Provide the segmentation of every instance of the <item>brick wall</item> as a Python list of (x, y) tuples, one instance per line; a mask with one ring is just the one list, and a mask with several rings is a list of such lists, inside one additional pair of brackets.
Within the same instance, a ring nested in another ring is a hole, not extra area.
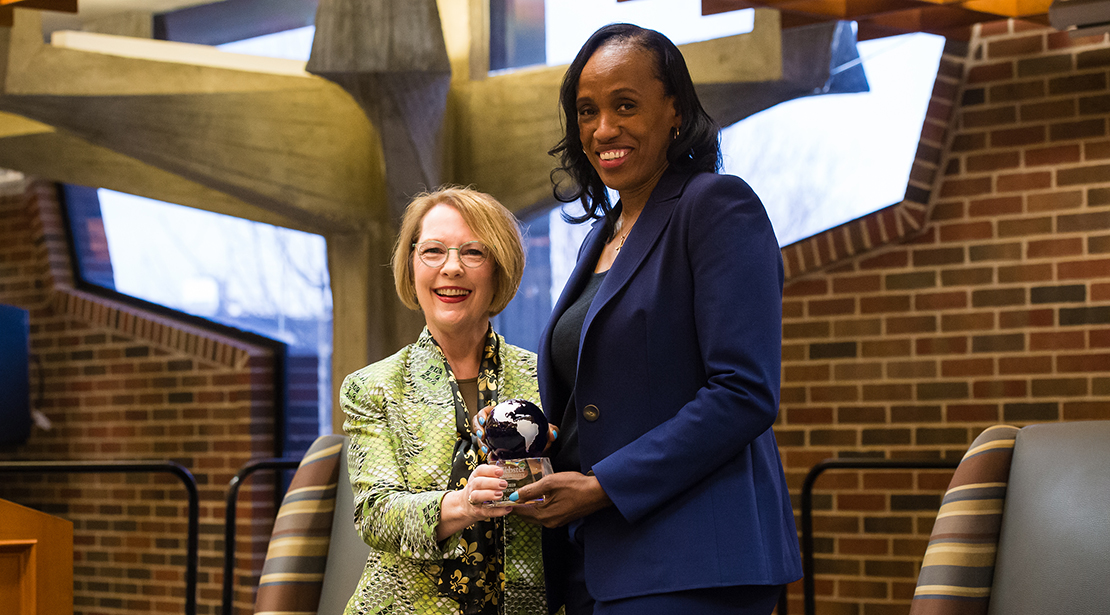
[[(197, 478), (201, 499), (198, 613), (217, 613), (221, 595), (224, 499), (228, 481), (246, 460), (273, 455), (273, 358), (270, 351), (74, 289), (64, 230), (54, 187), (38, 182), (0, 195), (0, 301), (31, 311), (32, 395), (52, 428), (35, 428), (27, 444), (0, 450), (0, 459), (40, 460), (169, 459), (186, 466)], [(102, 474), (4, 477), (0, 497), (73, 520), (75, 535), (75, 613), (82, 614), (183, 613), (184, 573), (187, 499), (185, 489), (171, 476)], [(241, 493), (237, 570), (247, 585), (236, 594), (241, 613), (250, 610), (273, 515), (273, 482), (259, 473)]]
[[(792, 491), (797, 495), (809, 467), (822, 459), (836, 457), (957, 458), (987, 425), (1110, 419), (1110, 92), (1110, 43), (1103, 37), (1070, 41), (1066, 34), (1023, 22), (1003, 21), (978, 27), (960, 71), (953, 73), (953, 112), (932, 107), (923, 134), (923, 148), (937, 148), (936, 165), (916, 165), (918, 179), (935, 175), (922, 224), (911, 232), (883, 223), (883, 212), (783, 251), (792, 274), (785, 291), (782, 408), (777, 431)], [(906, 614), (932, 523), (950, 471), (834, 471), (817, 481), (814, 510), (818, 614)], [(790, 612), (802, 612), (800, 583), (791, 590)], [(935, 96), (945, 83), (945, 66)], [(899, 219), (912, 227), (911, 215)]]

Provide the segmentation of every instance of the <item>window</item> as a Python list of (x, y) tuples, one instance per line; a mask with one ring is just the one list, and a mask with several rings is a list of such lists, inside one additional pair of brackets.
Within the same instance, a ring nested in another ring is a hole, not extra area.
[(616, 22), (632, 23), (661, 32), (678, 45), (750, 32), (754, 23), (754, 10), (735, 11), (707, 16), (701, 16), (702, 0), (638, 0), (634, 2), (619, 2), (615, 0), (551, 0), (546, 3), (546, 56), (548, 65), (569, 64), (590, 35), (601, 26)]
[(546, 52), (545, 45), (545, 0), (491, 0), (489, 9), (490, 13), (490, 70), (495, 71), (545, 63)]
[(775, 106), (722, 130), (723, 171), (744, 178), (762, 199), (782, 247), (901, 201), (905, 194), (944, 45), (944, 38), (927, 34), (909, 34), (857, 43), (870, 87), (868, 92), (799, 98)]
[(315, 29), (314, 24), (289, 30), (267, 34), (251, 38), (224, 44), (218, 46), (221, 50), (235, 53), (307, 61), (310, 56)]
[(282, 342), (286, 346), (284, 454), (301, 454), (321, 432), (331, 432), (331, 293), (324, 237), (108, 190), (65, 185), (65, 201), (81, 279), (88, 284)]
[(569, 64), (581, 46), (596, 29), (608, 23), (627, 22), (658, 30), (679, 44), (750, 32), (753, 26), (753, 10), (738, 11), (708, 16), (701, 16), (701, 0), (639, 0), (635, 2), (619, 2), (615, 0), (490, 0), (490, 69), (494, 71), (518, 68), (539, 64), (556, 65)]

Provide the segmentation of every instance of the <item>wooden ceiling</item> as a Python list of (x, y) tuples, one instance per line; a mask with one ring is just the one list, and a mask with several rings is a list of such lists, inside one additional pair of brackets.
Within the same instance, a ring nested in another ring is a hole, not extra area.
[(753, 0), (702, 0), (702, 15), (708, 15), (750, 8), (767, 7), (781, 11), (782, 28), (786, 28), (831, 20), (848, 20), (858, 22), (858, 40), (865, 40), (913, 32), (926, 32), (957, 40), (968, 40), (974, 24), (1009, 18), (1016, 18), (1044, 25), (1048, 24), (1048, 10), (1053, 0)]

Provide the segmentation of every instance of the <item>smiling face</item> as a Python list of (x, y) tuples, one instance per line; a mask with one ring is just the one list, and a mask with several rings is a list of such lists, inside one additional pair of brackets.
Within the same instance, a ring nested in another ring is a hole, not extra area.
[(655, 72), (655, 60), (651, 52), (631, 43), (615, 42), (600, 47), (586, 63), (579, 78), (576, 102), (579, 136), (586, 155), (606, 186), (619, 192), (626, 205), (631, 201), (645, 202), (667, 165), (667, 152), (675, 130), (681, 126), (681, 116), (677, 113), (673, 96), (666, 96), (664, 85)]
[[(449, 250), (446, 262), (438, 267), (429, 267), (419, 257), (414, 249), (411, 254), (416, 296), (432, 335), (438, 338), (484, 335), (487, 329), (496, 287), (495, 264), (490, 257), (478, 267), (466, 267), (460, 261), (457, 250)], [(449, 248), (456, 248), (467, 242), (481, 240), (472, 231), (456, 208), (445, 204), (439, 204), (428, 210), (421, 223), (421, 231), (416, 243), (437, 240)]]

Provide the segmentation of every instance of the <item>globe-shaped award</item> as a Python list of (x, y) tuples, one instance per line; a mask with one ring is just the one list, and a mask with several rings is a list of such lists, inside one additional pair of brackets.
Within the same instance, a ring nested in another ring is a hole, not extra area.
[(508, 483), (501, 500), (492, 504), (496, 506), (508, 506), (541, 502), (542, 498), (525, 502), (513, 502), (508, 499), (518, 488), (539, 480), (552, 472), (550, 460), (541, 456), (547, 444), (548, 422), (541, 409), (534, 403), (521, 399), (510, 399), (498, 403), (492, 410), (485, 421), (483, 438), (496, 464), (503, 469), (502, 479)]
[(540, 408), (530, 401), (519, 399), (510, 399), (495, 406), (488, 417), (485, 426), (485, 440), (495, 458), (501, 460), (540, 457), (545, 446), (547, 438), (548, 422)]

